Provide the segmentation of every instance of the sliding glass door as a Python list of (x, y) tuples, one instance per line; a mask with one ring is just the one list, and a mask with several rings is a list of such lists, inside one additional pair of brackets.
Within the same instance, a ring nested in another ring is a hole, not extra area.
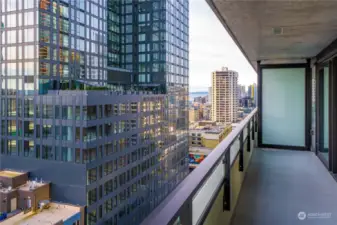
[(327, 163), (329, 160), (329, 64), (327, 64), (322, 68), (321, 68), (318, 75), (319, 75), (318, 82), (319, 87), (318, 89), (319, 105), (318, 110), (319, 108), (319, 119), (320, 119), (319, 123), (318, 148), (319, 153)]

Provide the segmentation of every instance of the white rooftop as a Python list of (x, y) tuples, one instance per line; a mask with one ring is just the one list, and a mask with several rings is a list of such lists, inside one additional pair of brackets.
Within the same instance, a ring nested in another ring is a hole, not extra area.
[(75, 214), (79, 212), (80, 212), (80, 207), (63, 204), (54, 203), (50, 203), (50, 208), (39, 211), (39, 210), (35, 212), (29, 212), (25, 214), (23, 212), (16, 215), (2, 222), (1, 221), (1, 225), (44, 225), (48, 224), (52, 225), (62, 220), (64, 221), (68, 219)]

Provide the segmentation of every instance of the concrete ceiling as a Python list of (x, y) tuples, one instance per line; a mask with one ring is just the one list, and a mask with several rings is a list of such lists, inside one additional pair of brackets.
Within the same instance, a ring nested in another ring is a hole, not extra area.
[(281, 0), (206, 0), (221, 21), (254, 67), (257, 60), (269, 60), (273, 61), (282, 60), (289, 60), (310, 58), (315, 56), (337, 38), (337, 0), (293, 0), (291, 1)]

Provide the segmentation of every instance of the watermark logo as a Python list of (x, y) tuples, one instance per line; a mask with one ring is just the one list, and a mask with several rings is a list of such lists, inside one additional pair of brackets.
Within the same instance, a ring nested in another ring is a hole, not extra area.
[(299, 212), (297, 215), (299, 220), (312, 219), (330, 219), (332, 215), (332, 213), (324, 212), (309, 213), (303, 212)]
[(298, 214), (298, 218), (299, 220), (303, 220), (306, 219), (306, 213), (304, 212), (299, 212)]

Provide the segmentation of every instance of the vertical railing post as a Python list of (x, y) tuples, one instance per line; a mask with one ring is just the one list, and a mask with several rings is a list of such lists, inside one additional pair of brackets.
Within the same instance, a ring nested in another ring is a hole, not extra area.
[(177, 218), (176, 224), (192, 225), (192, 216), (193, 218), (192, 211), (192, 198), (190, 198), (187, 202), (181, 209), (179, 214), (179, 218)]
[(252, 135), (252, 140), (255, 140), (255, 125), (256, 127), (255, 122), (255, 117), (253, 116), (251, 121), (252, 127), (250, 131), (249, 130), (249, 134), (251, 131)]
[(252, 131), (254, 132), (256, 136), (256, 140), (254, 142), (254, 147), (257, 147), (258, 145), (258, 138), (259, 140), (258, 133), (258, 113), (255, 113), (254, 117), (255, 123), (255, 130)]
[(243, 151), (244, 145), (244, 131), (242, 131), (239, 137), (240, 144), (239, 155), (239, 170), (241, 173), (244, 169), (244, 151), (243, 153), (244, 149)]
[(258, 132), (258, 118), (257, 113), (254, 115), (255, 119), (255, 132)]
[(224, 184), (223, 204), (223, 211), (230, 211), (231, 200), (230, 179), (231, 175), (230, 177), (231, 170), (230, 172), (231, 167), (230, 162), (230, 147), (225, 151), (225, 155), (223, 160), (225, 173)]
[(251, 141), (250, 137), (251, 127), (251, 121), (249, 121), (247, 125), (248, 132), (247, 133), (247, 152), (250, 152), (251, 148)]

